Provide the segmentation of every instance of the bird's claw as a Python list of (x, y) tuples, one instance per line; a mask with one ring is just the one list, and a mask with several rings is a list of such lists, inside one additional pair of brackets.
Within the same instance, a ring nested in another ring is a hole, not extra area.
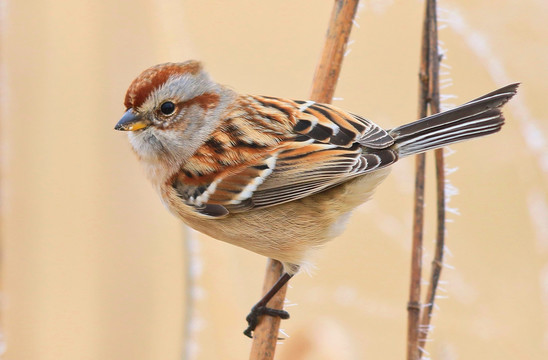
[(261, 316), (266, 315), (275, 317), (279, 317), (281, 319), (289, 319), (290, 315), (287, 311), (270, 308), (263, 306), (254, 306), (251, 310), (249, 314), (247, 315), (246, 320), (248, 322), (248, 326), (244, 332), (243, 332), (247, 337), (252, 338), (252, 333), (255, 329)]

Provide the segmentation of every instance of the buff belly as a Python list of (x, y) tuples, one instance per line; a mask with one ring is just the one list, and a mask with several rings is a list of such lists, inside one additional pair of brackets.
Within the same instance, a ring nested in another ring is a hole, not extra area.
[(197, 213), (190, 207), (183, 204), (172, 187), (162, 189), (167, 208), (187, 224), (193, 228), (216, 239), (236, 245), (262, 255), (282, 261), (287, 272), (296, 272), (301, 265), (305, 264), (311, 252), (343, 232), (352, 210), (369, 199), (377, 185), (388, 175), (389, 169), (385, 168), (356, 178), (326, 191), (301, 199), (280, 205), (233, 214), (219, 219), (207, 218)]

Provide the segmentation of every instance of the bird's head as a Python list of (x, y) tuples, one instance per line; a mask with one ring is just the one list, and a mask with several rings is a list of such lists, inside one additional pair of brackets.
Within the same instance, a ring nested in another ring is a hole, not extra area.
[(161, 160), (180, 163), (191, 156), (212, 131), (216, 128), (223, 112), (234, 97), (233, 92), (213, 81), (204, 70), (200, 62), (191, 60), (181, 63), (167, 63), (154, 66), (142, 72), (131, 84), (126, 94), (124, 103), (126, 111), (115, 127), (116, 130), (128, 131), (130, 140), (136, 152), (141, 159), (154, 161)]

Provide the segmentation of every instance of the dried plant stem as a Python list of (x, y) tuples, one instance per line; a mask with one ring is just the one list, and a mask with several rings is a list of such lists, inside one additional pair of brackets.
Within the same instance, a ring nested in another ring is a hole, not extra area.
[[(335, 0), (329, 24), (324, 47), (320, 61), (315, 71), (310, 99), (318, 102), (331, 103), (336, 85), (339, 76), (346, 47), (356, 12), (359, 0)], [(275, 317), (263, 316), (254, 332), (252, 348), (249, 360), (262, 360), (273, 359), (278, 337), (280, 319)], [(269, 290), (282, 274), (282, 266), (278, 261), (269, 259), (263, 289), (263, 294)], [(282, 309), (287, 286), (284, 286), (267, 305), (272, 308)]]
[(414, 207), (413, 232), (410, 288), (409, 299), (407, 307), (408, 313), (407, 360), (414, 360), (419, 359), (419, 351), (418, 347), (419, 337), (419, 325), (421, 308), (420, 299), (421, 286), (423, 227), (424, 219), (424, 198), (425, 176), (425, 157), (423, 153), (416, 156), (416, 171)]
[[(419, 348), (420, 350), (419, 359), (422, 357), (429, 330), (432, 312), (434, 305), (437, 288), (441, 274), (445, 242), (445, 207), (446, 203), (445, 194), (445, 176), (444, 155), (443, 148), (435, 150), (437, 201), (437, 227), (435, 251), (431, 267), (431, 274), (428, 288), (425, 300), (426, 306), (424, 308), (421, 319), (420, 328), (422, 329), (419, 341)], [(440, 112), (439, 76), (440, 58), (438, 51), (437, 0), (429, 0), (427, 6), (427, 15), (429, 27), (429, 76), (428, 87), (430, 98), (430, 113), (432, 114)]]
[(359, 0), (336, 0), (333, 8), (322, 54), (314, 75), (310, 99), (314, 101), (325, 103), (331, 103), (342, 66), (342, 61), (345, 53), (353, 22), (356, 13)]
[[(431, 275), (425, 299), (425, 306), (422, 313), (420, 323), (420, 329), (419, 348), (424, 349), (428, 335), (430, 322), (433, 308), (435, 300), (436, 292), (440, 277), (442, 268), (445, 238), (445, 178), (443, 154), (443, 150), (438, 148), (435, 152), (437, 187), (437, 229), (435, 253), (431, 265)], [(419, 354), (422, 356), (423, 352), (421, 349)]]
[[(253, 334), (253, 341), (249, 359), (252, 360), (261, 359), (273, 359), (278, 339), (278, 335), (280, 323), (280, 317), (263, 316), (260, 320)], [(263, 288), (263, 294), (266, 294), (274, 285), (283, 273), (283, 266), (278, 260), (268, 259)], [(268, 302), (267, 306), (276, 309), (283, 309), (284, 300), (287, 289), (287, 285), (281, 288), (272, 299)]]
[[(422, 357), (427, 336), (438, 283), (441, 272), (443, 258), (445, 231), (445, 182), (443, 156), (443, 149), (435, 150), (437, 182), (437, 239), (429, 286), (427, 291), (424, 310), (421, 315), (420, 292), (420, 283), (422, 268), (422, 244), (424, 216), (424, 182), (425, 154), (417, 155), (415, 197), (415, 203), (410, 294), (408, 308), (408, 345), (407, 360), (417, 360)], [(419, 117), (425, 117), (429, 106), (431, 115), (440, 111), (439, 92), (439, 65), (436, 0), (428, 0), (426, 4), (421, 53), (419, 101)]]

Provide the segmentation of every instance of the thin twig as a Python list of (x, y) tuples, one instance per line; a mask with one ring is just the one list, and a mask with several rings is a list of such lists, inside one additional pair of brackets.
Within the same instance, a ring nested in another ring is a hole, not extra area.
[[(411, 273), (408, 307), (407, 360), (415, 360), (419, 359), (420, 353), (418, 346), (420, 332), (419, 331), (420, 316), (421, 308), (420, 299), (422, 268), (423, 230), (424, 220), (424, 198), (425, 176), (425, 154), (420, 154), (416, 156), (415, 174), (415, 187), (413, 229), (411, 260)], [(423, 28), (419, 77), (419, 118), (426, 117), (428, 106), (428, 78), (429, 64), (428, 57), (430, 44), (428, 40), (429, 28), (428, 9), (427, 5), (423, 23)]]
[(407, 307), (408, 312), (407, 359), (412, 360), (419, 359), (419, 351), (418, 347), (419, 335), (419, 324), (421, 307), (420, 300), (421, 281), (422, 259), (422, 250), (424, 214), (424, 198), (425, 176), (425, 157), (423, 153), (416, 156), (416, 167), (415, 196), (414, 201), (415, 205), (413, 225), (412, 257), (411, 268), (411, 277), (409, 299)]
[[(343, 58), (357, 8), (359, 0), (335, 0), (329, 24), (323, 51), (314, 76), (310, 100), (325, 103), (331, 103), (341, 68)], [(254, 332), (252, 348), (249, 360), (264, 360), (273, 359), (278, 337), (280, 319), (276, 317), (263, 316)], [(263, 289), (263, 293), (267, 292), (282, 274), (282, 265), (275, 260), (269, 259)], [(282, 309), (287, 286), (284, 286), (268, 304), (268, 308)]]
[[(253, 340), (249, 360), (268, 359), (273, 359), (278, 340), (278, 336), (280, 321), (280, 317), (263, 316), (253, 333)], [(268, 259), (263, 288), (263, 294), (266, 294), (274, 285), (283, 273), (283, 266), (278, 260)], [(287, 289), (287, 285), (281, 288), (267, 304), (268, 307), (276, 309), (283, 309), (284, 300)]]
[(336, 0), (332, 12), (324, 46), (321, 58), (315, 72), (310, 99), (322, 103), (331, 103), (342, 66), (342, 61), (345, 53), (353, 22), (356, 13), (359, 0)]
[[(437, 287), (441, 273), (442, 267), (445, 242), (445, 172), (443, 148), (435, 150), (437, 201), (437, 227), (436, 242), (434, 258), (431, 269), (431, 275), (425, 301), (429, 306), (425, 307), (421, 319), (421, 328), (425, 330), (421, 335), (419, 343), (419, 348), (424, 349), (427, 338)], [(436, 0), (428, 1), (429, 35), (429, 59), (430, 69), (429, 74), (430, 112), (432, 114), (440, 112), (439, 74), (440, 58), (438, 51), (438, 40), (437, 11)], [(424, 352), (420, 350), (419, 360)]]
[[(436, 161), (438, 205), (437, 226), (437, 238), (435, 256), (432, 265), (431, 278), (425, 301), (427, 305), (421, 316), (420, 293), (420, 283), (422, 267), (422, 244), (424, 216), (424, 180), (425, 158), (424, 154), (417, 155), (416, 166), (415, 206), (414, 218), (412, 260), (410, 294), (408, 308), (408, 345), (407, 360), (419, 360), (423, 355), (438, 283), (441, 271), (443, 256), (445, 228), (445, 186), (443, 156), (443, 149), (435, 152)], [(426, 4), (422, 38), (421, 58), (419, 80), (419, 117), (426, 117), (429, 105), (431, 114), (439, 112), (439, 63), (437, 25), (436, 0), (428, 0)]]

